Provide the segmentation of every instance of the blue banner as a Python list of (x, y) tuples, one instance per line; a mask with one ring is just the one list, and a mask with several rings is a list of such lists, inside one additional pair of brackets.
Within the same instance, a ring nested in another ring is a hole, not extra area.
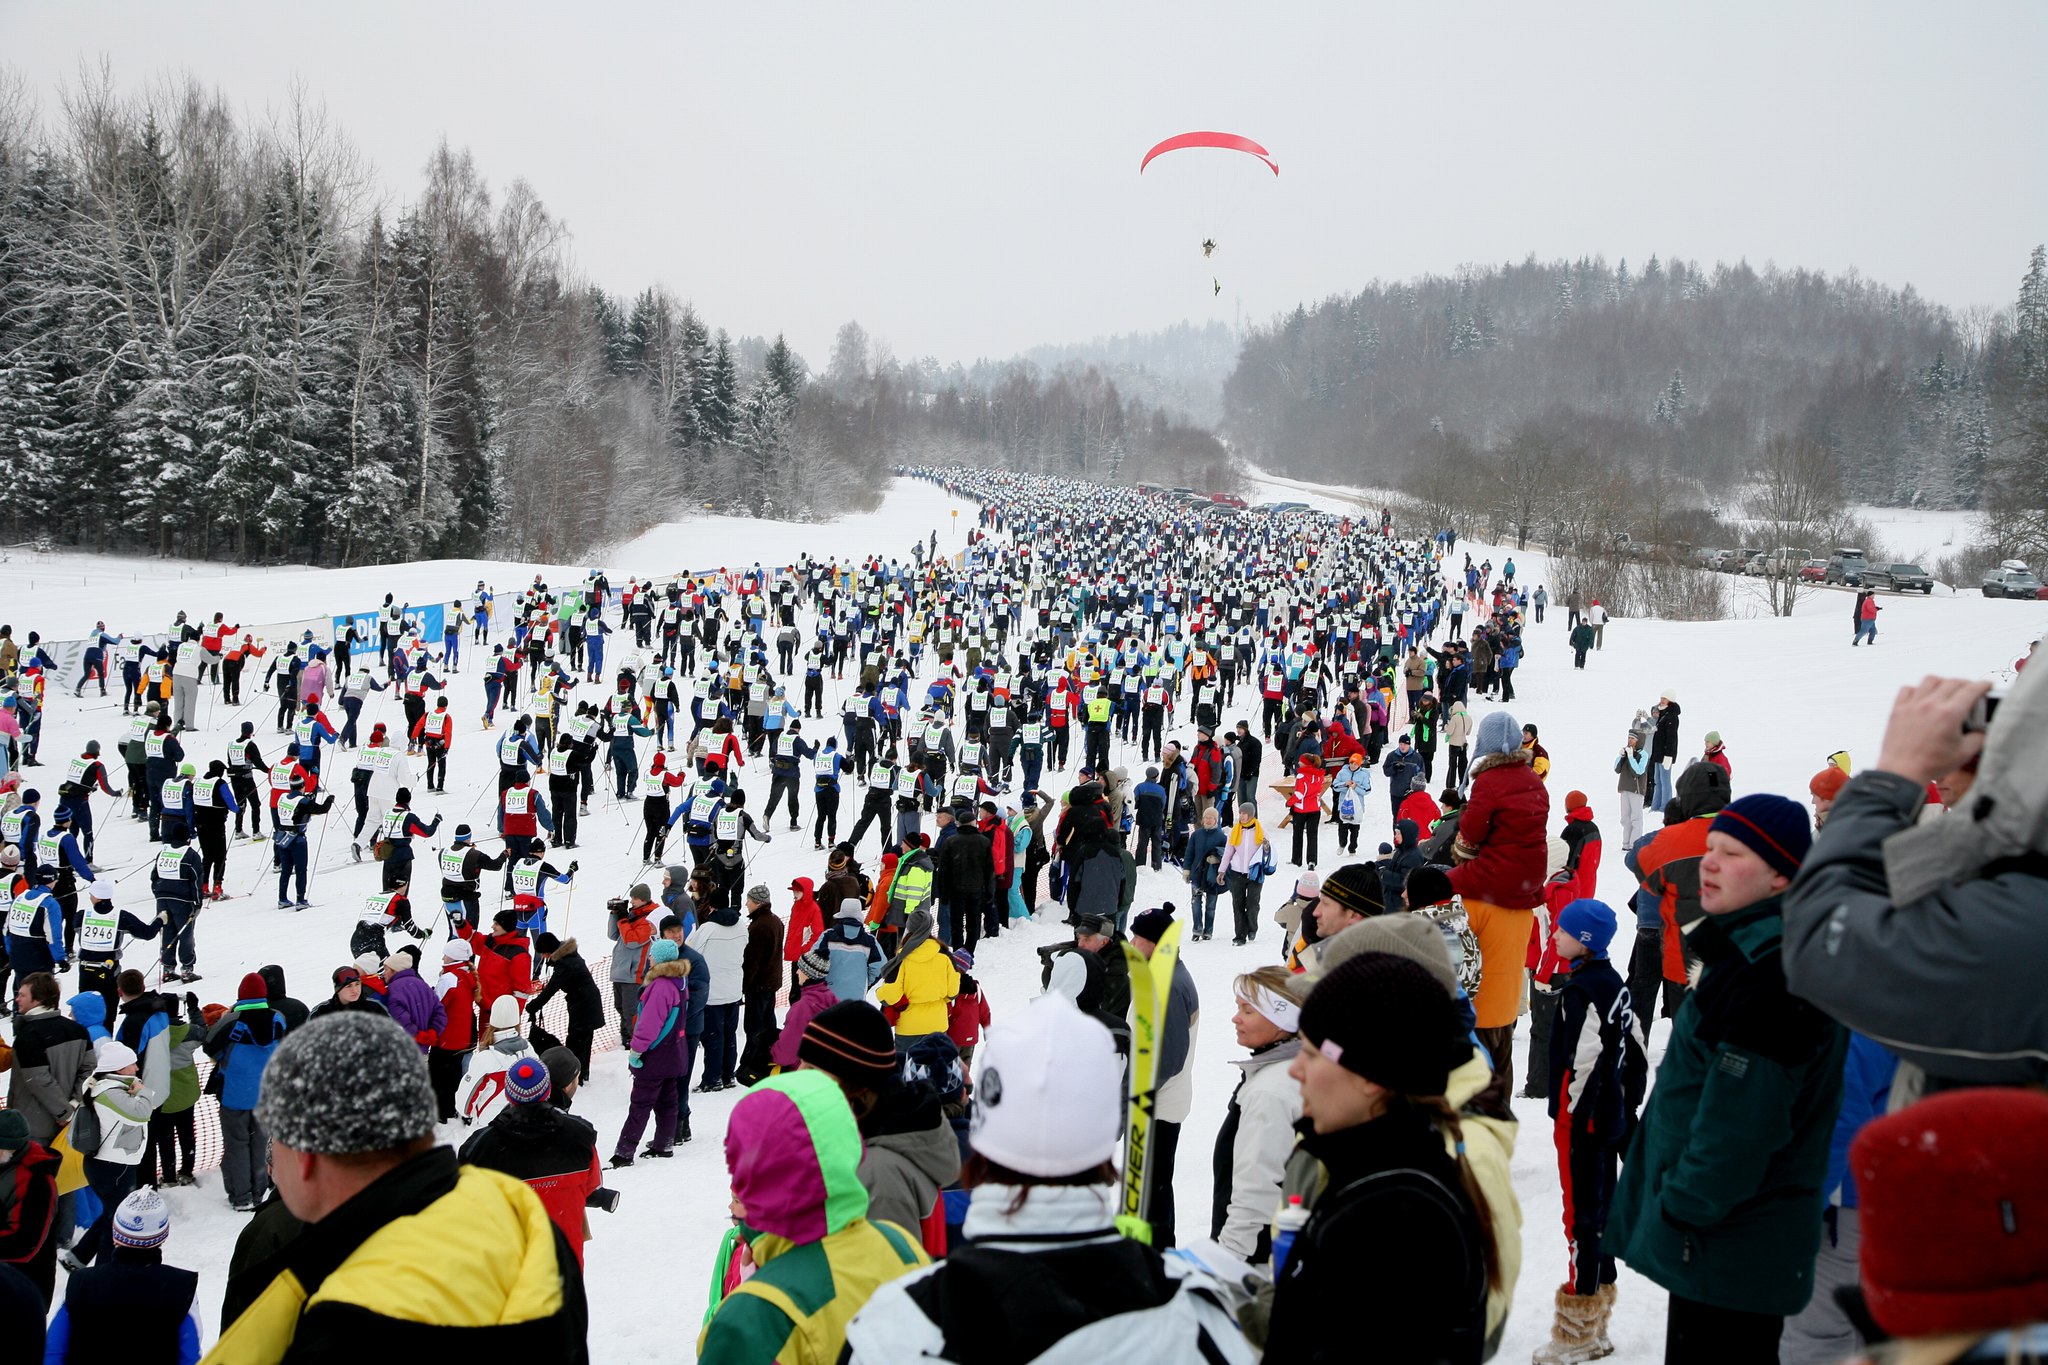
[[(402, 615), (409, 628), (417, 630), (428, 645), (438, 647), (443, 634), (446, 608), (444, 604), (438, 602), (421, 606), (404, 608)], [(333, 638), (340, 641), (352, 625), (357, 629), (359, 636), (368, 648), (374, 650), (379, 644), (379, 621), (383, 614), (380, 609), (332, 617)]]

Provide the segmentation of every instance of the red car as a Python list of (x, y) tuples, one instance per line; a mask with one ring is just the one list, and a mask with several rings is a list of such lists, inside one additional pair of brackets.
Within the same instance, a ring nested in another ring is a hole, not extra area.
[(1798, 575), (1801, 581), (1810, 582), (1824, 582), (1828, 563), (1826, 559), (1813, 558), (1808, 560), (1801, 567)]
[(1210, 502), (1240, 510), (1246, 509), (1247, 504), (1243, 498), (1236, 495), (1225, 493), (1213, 493), (1209, 495)]

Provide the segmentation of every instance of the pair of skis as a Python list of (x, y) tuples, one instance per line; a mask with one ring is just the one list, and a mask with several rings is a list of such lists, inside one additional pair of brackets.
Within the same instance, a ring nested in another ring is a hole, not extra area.
[(1116, 1224), (1122, 1234), (1150, 1246), (1152, 1239), (1150, 1216), (1153, 1174), (1149, 1165), (1149, 1138), (1161, 1080), (1157, 1073), (1160, 1039), (1182, 936), (1182, 925), (1178, 920), (1171, 922), (1149, 959), (1127, 942), (1122, 944), (1132, 986), (1132, 1048), (1122, 1184), (1122, 1205)]

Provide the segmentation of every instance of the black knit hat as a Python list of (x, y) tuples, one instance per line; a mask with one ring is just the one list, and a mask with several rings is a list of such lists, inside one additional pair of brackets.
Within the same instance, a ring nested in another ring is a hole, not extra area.
[(1428, 908), (1449, 901), (1455, 892), (1448, 875), (1442, 867), (1430, 864), (1415, 869), (1409, 873), (1404, 889), (1405, 900), (1410, 909)]
[(1317, 982), (1303, 1006), (1299, 1029), (1305, 1043), (1336, 1063), (1394, 1092), (1418, 1096), (1442, 1096), (1451, 1070), (1471, 1055), (1456, 1008), (1442, 984), (1417, 962), (1387, 953), (1367, 952), (1347, 960)]
[(1320, 893), (1321, 897), (1361, 916), (1376, 916), (1386, 912), (1381, 881), (1375, 867), (1366, 863), (1353, 863), (1342, 866), (1323, 880)]
[(897, 1073), (898, 1061), (894, 1034), (880, 1010), (862, 999), (839, 1002), (816, 1014), (805, 1026), (798, 1048), (798, 1058), (845, 1082), (870, 1089), (880, 1089)]

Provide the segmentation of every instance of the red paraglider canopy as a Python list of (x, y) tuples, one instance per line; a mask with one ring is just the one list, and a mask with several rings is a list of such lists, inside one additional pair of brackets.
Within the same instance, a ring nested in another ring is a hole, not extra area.
[(1180, 134), (1162, 141), (1148, 151), (1141, 162), (1141, 174), (1151, 160), (1167, 152), (1189, 148), (1211, 148), (1243, 152), (1258, 157), (1278, 176), (1279, 170), (1277, 162), (1263, 146), (1241, 135), (1209, 131), (1198, 131)]

